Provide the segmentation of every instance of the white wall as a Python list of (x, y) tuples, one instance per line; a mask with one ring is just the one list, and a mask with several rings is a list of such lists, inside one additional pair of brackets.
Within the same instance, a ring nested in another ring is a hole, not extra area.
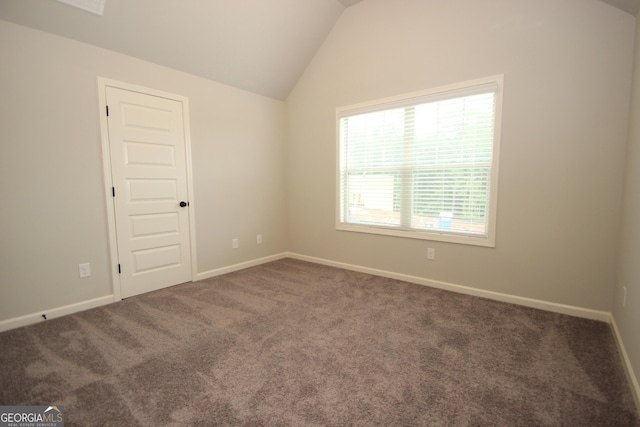
[[(622, 186), (635, 18), (596, 0), (498, 0), (470, 1), (368, 0), (346, 10), (287, 102), (283, 103), (95, 47), (0, 21), (0, 171), (3, 201), (0, 207), (0, 321), (110, 295), (105, 197), (103, 187), (96, 77), (100, 76), (188, 96), (190, 101), (194, 169), (198, 271), (202, 273), (286, 251), (520, 296), (608, 311), (612, 310)], [(505, 73), (505, 100), (497, 245), (494, 249), (335, 231), (335, 107), (498, 73)], [(76, 265), (90, 261), (93, 277), (79, 280)], [(635, 322), (615, 313), (625, 334)], [(426, 247), (436, 247), (437, 261), (426, 261)], [(255, 233), (264, 233), (264, 245), (254, 245)], [(240, 237), (241, 249), (232, 251), (230, 242)], [(630, 300), (638, 295), (629, 284)], [(637, 342), (630, 342), (637, 356)]]
[[(632, 94), (625, 180), (622, 231), (622, 236), (620, 248), (618, 285), (616, 291), (613, 313), (616, 324), (625, 346), (628, 358), (636, 377), (636, 393), (640, 392), (637, 379), (640, 374), (640, 27), (636, 27), (636, 45), (633, 78)], [(627, 289), (626, 303), (623, 308), (623, 287)], [(636, 399), (640, 403), (640, 394)]]
[[(640, 54), (636, 52), (629, 146), (625, 152), (635, 19), (597, 0), (434, 0), (369, 0), (347, 9), (285, 104), (116, 53), (0, 21), (0, 263), (0, 322), (111, 295), (96, 78), (100, 76), (187, 96), (190, 102), (195, 196), (198, 271), (204, 275), (217, 269), (290, 250), (295, 253), (526, 297), (613, 312), (635, 373), (640, 372), (640, 225), (640, 119)], [(498, 73), (506, 74), (497, 247), (493, 249), (335, 231), (335, 107)], [(80, 262), (91, 262), (92, 278), (78, 279), (77, 267)], [(436, 247), (437, 261), (426, 262), (426, 247)], [(625, 154), (627, 158), (624, 212), (621, 203)], [(627, 288), (627, 308), (621, 308), (622, 286)], [(264, 234), (263, 246), (254, 245), (255, 233)], [(231, 238), (240, 238), (240, 250), (231, 250)], [(614, 300), (612, 291), (617, 272), (620, 278)], [(621, 245), (617, 227), (623, 214)], [(640, 46), (640, 33), (635, 34), (636, 47)], [(615, 257), (620, 246), (619, 269)]]
[[(284, 161), (283, 149), (285, 110), (284, 103), (105, 50), (5, 22), (0, 20), (0, 184), (2, 188), (0, 210), (0, 322), (112, 294), (109, 267), (106, 207), (103, 179), (98, 103), (97, 76), (148, 87), (189, 97), (196, 217), (198, 271), (202, 273), (283, 252), (286, 248)], [(91, 262), (92, 277), (78, 279), (78, 263)], [(240, 238), (240, 250), (231, 250), (231, 239)], [(264, 234), (264, 244), (255, 245), (255, 234)]]
[[(291, 251), (304, 255), (545, 301), (604, 311), (612, 310), (621, 202), (635, 18), (597, 0), (432, 0), (367, 0), (346, 10), (287, 101), (288, 123), (287, 172)], [(335, 231), (335, 111), (337, 107), (501, 73), (505, 75), (504, 105), (496, 248), (489, 248)], [(426, 261), (427, 247), (436, 248), (436, 261)]]

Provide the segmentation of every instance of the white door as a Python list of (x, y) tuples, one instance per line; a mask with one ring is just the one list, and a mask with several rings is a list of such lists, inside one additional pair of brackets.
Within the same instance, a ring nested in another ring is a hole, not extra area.
[(123, 298), (163, 288), (192, 280), (191, 265), (185, 125), (182, 102), (153, 95), (106, 86), (107, 121), (113, 190), (117, 247), (121, 294)]

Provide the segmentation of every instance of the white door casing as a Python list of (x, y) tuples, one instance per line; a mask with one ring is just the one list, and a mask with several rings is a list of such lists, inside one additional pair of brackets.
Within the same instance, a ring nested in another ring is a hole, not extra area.
[(114, 299), (116, 300), (190, 281), (195, 274), (194, 256), (193, 207), (190, 160), (188, 105), (186, 98), (116, 82), (100, 79), (99, 83), (103, 116), (103, 154), (105, 158), (105, 180), (109, 214), (109, 224), (113, 272)]

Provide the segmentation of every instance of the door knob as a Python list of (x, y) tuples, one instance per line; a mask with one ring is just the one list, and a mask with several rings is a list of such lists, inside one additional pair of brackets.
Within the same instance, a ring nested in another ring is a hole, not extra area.
[(184, 207), (188, 206), (188, 202), (182, 201), (179, 203), (180, 207)]

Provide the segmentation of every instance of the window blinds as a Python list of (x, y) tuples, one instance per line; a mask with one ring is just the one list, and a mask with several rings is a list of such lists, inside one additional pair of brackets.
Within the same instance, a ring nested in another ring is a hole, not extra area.
[(340, 198), (339, 221), (343, 224), (486, 237), (489, 231), (491, 188), (497, 84), (490, 83), (431, 94), (388, 101), (339, 111), (339, 184)]

